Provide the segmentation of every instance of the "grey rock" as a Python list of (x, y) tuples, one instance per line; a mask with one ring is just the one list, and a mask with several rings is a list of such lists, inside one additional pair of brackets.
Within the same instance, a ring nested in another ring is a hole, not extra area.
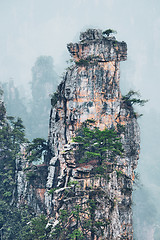
[[(43, 190), (44, 194), (41, 198), (41, 202), (49, 215), (52, 216), (52, 226), (55, 227), (58, 222), (59, 212), (60, 209), (69, 209), (71, 212), (77, 204), (83, 203), (84, 208), (87, 207), (88, 200), (93, 194), (98, 206), (95, 211), (95, 221), (101, 221), (106, 218), (106, 225), (104, 228), (104, 237), (99, 231), (99, 239), (108, 239), (112, 240), (123, 239), (133, 239), (132, 213), (132, 189), (134, 178), (134, 170), (136, 169), (139, 156), (140, 146), (139, 126), (132, 106), (128, 108), (122, 99), (119, 85), (120, 77), (120, 61), (127, 60), (127, 46), (125, 42), (119, 42), (114, 38), (104, 38), (101, 30), (92, 29), (80, 34), (80, 42), (74, 44), (70, 42), (67, 46), (72, 57), (75, 62), (66, 73), (57, 90), (58, 98), (56, 103), (51, 109), (49, 128), (49, 146), (54, 154), (48, 164), (48, 175), (46, 181), (46, 185)], [(116, 158), (114, 163), (107, 162), (107, 171), (106, 176), (93, 175), (92, 172), (96, 164), (96, 160), (91, 163), (77, 164), (75, 154), (78, 144), (73, 142), (76, 132), (86, 119), (94, 119), (96, 127), (101, 129), (114, 127), (116, 129), (119, 124), (123, 125), (126, 130), (120, 134), (124, 150), (124, 155)], [(41, 211), (42, 207), (33, 200), (35, 186), (28, 185), (28, 201), (32, 204), (36, 211)], [(25, 193), (23, 182), (19, 177), (24, 174), (19, 173), (18, 184), (22, 186), (18, 189), (21, 194)], [(52, 195), (47, 194), (48, 190), (54, 188), (59, 188), (54, 191)], [(67, 187), (70, 181), (78, 181), (78, 185), (71, 184), (71, 186)], [(87, 239), (91, 239), (90, 232)], [(76, 64), (82, 59), (81, 64)], [(70, 193), (65, 194), (66, 190)], [(70, 225), (73, 227), (74, 223)]]

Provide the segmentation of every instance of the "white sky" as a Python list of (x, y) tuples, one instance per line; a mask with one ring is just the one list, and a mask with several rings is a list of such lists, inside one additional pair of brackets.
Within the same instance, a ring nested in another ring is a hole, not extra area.
[(53, 57), (55, 68), (59, 75), (64, 71), (65, 65), (65, 61), (69, 58), (69, 54), (67, 53), (66, 44), (70, 42), (77, 41), (79, 36), (79, 32), (90, 27), (105, 29), (110, 28), (117, 30), (117, 39), (128, 43), (128, 61), (123, 63), (121, 68), (122, 72), (121, 80), (123, 87), (128, 89), (132, 87), (136, 90), (140, 90), (144, 98), (151, 99), (148, 104), (148, 108), (154, 108), (158, 109), (160, 100), (159, 88), (160, 44), (160, 0), (58, 0), (0, 0), (0, 78), (0, 82), (7, 81), (12, 77), (16, 84), (27, 86), (31, 79), (31, 69), (38, 56), (43, 55), (49, 55)]

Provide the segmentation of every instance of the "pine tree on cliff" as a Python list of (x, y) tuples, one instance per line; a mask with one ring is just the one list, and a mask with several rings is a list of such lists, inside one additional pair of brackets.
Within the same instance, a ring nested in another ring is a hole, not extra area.
[(22, 218), (22, 213), (14, 206), (15, 184), (16, 178), (15, 180), (16, 159), (18, 155), (20, 148), (21, 144), (26, 141), (24, 133), (24, 127), (21, 118), (15, 119), (12, 117), (6, 117), (6, 111), (5, 106), (2, 100), (2, 91), (0, 88), (0, 184), (0, 229), (1, 239), (16, 239), (17, 234), (20, 228), (22, 228), (23, 223), (21, 222)]

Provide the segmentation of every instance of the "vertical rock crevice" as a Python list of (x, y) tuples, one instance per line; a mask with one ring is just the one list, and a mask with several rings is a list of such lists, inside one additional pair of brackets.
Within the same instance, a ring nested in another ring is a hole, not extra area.
[[(80, 35), (80, 42), (75, 44), (70, 43), (67, 47), (75, 63), (67, 73), (64, 79), (63, 90), (59, 91), (60, 96), (63, 92), (66, 99), (64, 106), (64, 111), (60, 99), (54, 109), (60, 109), (60, 122), (64, 120), (64, 125), (60, 124), (56, 126), (51, 127), (53, 131), (59, 132), (60, 137), (58, 140), (62, 144), (57, 148), (59, 149), (60, 171), (61, 179), (63, 174), (66, 182), (63, 186), (67, 187), (68, 179), (77, 179), (81, 187), (81, 195), (76, 187), (73, 195), (70, 199), (72, 206), (67, 201), (66, 197), (62, 194), (63, 188), (55, 193), (54, 202), (56, 202), (57, 194), (61, 194), (61, 208), (72, 209), (83, 201), (87, 204), (93, 192), (86, 190), (91, 188), (95, 189), (99, 188), (105, 192), (99, 197), (96, 192), (94, 198), (98, 207), (95, 212), (94, 219), (109, 219), (108, 224), (104, 229), (103, 235), (96, 239), (133, 239), (132, 218), (132, 212), (131, 208), (132, 200), (132, 188), (134, 176), (134, 171), (137, 165), (139, 150), (139, 129), (132, 107), (128, 109), (122, 99), (119, 85), (120, 75), (119, 62), (127, 59), (127, 48), (126, 43), (117, 41), (114, 37), (104, 38), (101, 31), (93, 29), (85, 32)], [(117, 129), (119, 125), (124, 126), (125, 130), (121, 135), (121, 139), (125, 153), (123, 157), (118, 157), (115, 164), (111, 164), (110, 168), (106, 174), (109, 180), (107, 182), (101, 177), (91, 174), (91, 169), (95, 167), (84, 163), (83, 166), (77, 166), (74, 153), (76, 147), (72, 140), (80, 126), (88, 119), (94, 119), (96, 126), (102, 130), (106, 128), (113, 128)], [(87, 239), (95, 239), (96, 235), (91, 231)], [(49, 136), (50, 143), (55, 150), (56, 147), (56, 140), (52, 145), (52, 138)], [(54, 121), (54, 116), (52, 115), (50, 121)], [(63, 137), (61, 126), (64, 130), (64, 135)], [(57, 212), (56, 206), (53, 211)], [(59, 206), (59, 201), (55, 205)]]
[[(67, 72), (57, 90), (56, 100), (52, 106), (49, 127), (49, 145), (54, 155), (48, 163), (48, 173), (44, 196), (45, 207), (48, 213), (52, 218), (53, 232), (59, 222), (61, 210), (66, 210), (68, 215), (67, 229), (72, 233), (76, 228), (83, 232), (85, 239), (110, 239), (114, 240), (121, 239), (133, 240), (132, 213), (132, 187), (134, 179), (134, 171), (136, 167), (139, 156), (140, 143), (139, 136), (139, 127), (132, 106), (128, 107), (123, 100), (121, 94), (119, 86), (120, 76), (120, 61), (125, 61), (127, 58), (127, 46), (125, 42), (119, 42), (113, 37), (104, 37), (101, 30), (94, 29), (90, 29), (80, 34), (80, 41), (74, 44), (70, 42), (67, 46), (74, 63)], [(76, 159), (76, 151), (79, 145), (72, 140), (76, 135), (78, 130), (88, 119), (94, 122), (94, 126), (101, 130), (108, 129), (115, 129), (118, 133), (122, 143), (124, 151), (124, 155), (115, 157), (114, 161), (106, 160), (106, 169), (105, 174), (99, 174), (94, 170), (97, 166), (96, 159), (82, 163), (78, 163)], [(79, 218), (73, 217), (73, 212), (78, 211)], [(87, 220), (90, 224), (85, 233)], [(47, 193), (52, 190), (52, 194)]]

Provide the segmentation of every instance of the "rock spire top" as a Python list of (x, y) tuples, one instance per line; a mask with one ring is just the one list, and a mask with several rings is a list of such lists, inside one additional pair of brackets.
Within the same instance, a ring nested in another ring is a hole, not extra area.
[(84, 32), (80, 33), (80, 41), (77, 43), (68, 43), (67, 47), (71, 55), (71, 56), (77, 63), (80, 59), (85, 60), (96, 58), (96, 60), (100, 62), (118, 61), (125, 61), (127, 58), (127, 45), (126, 43), (122, 41), (122, 42), (117, 41), (115, 37), (113, 36), (104, 36), (102, 30), (96, 29), (89, 29)]
[(98, 29), (89, 29), (84, 32), (81, 32), (80, 35), (80, 39), (81, 41), (88, 40), (98, 40), (103, 39), (103, 37), (102, 30)]

